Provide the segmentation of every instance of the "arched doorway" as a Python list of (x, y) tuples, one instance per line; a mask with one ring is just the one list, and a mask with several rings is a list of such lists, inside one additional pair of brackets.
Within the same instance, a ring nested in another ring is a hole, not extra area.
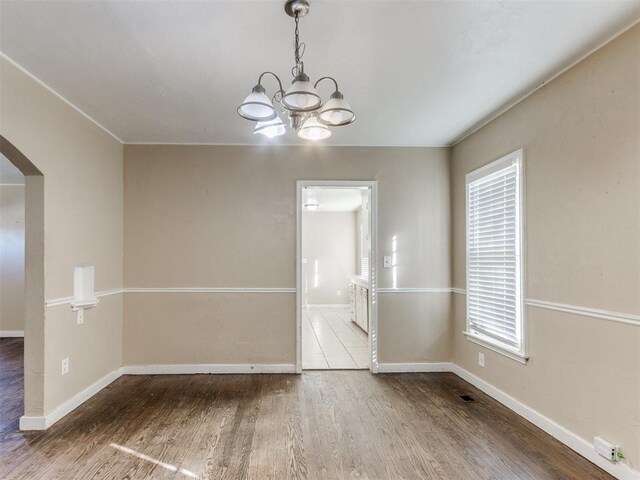
[[(44, 395), (44, 177), (41, 171), (21, 152), (3, 136), (0, 134), (0, 154), (4, 157), (24, 175), (24, 304), (23, 308), (24, 324), (24, 411), (30, 415), (42, 414)], [(11, 410), (7, 420), (14, 428), (23, 412)]]

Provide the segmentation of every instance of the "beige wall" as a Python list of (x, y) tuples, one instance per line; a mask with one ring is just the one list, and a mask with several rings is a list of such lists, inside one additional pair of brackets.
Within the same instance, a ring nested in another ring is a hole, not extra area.
[[(348, 304), (350, 283), (348, 276), (357, 274), (356, 247), (358, 241), (356, 221), (356, 212), (303, 212), (302, 219), (302, 255), (307, 263), (302, 265), (302, 276), (305, 304), (313, 305), (320, 304)], [(318, 268), (317, 273), (315, 265), (317, 260)]]
[[(453, 286), (465, 289), (465, 173), (520, 148), (524, 148), (526, 193), (526, 298), (637, 315), (640, 314), (640, 83), (640, 28), (636, 26), (453, 148), (452, 169), (453, 229)], [(530, 362), (525, 366), (468, 342), (461, 333), (465, 327), (465, 296), (454, 295), (454, 352), (456, 363), (590, 442), (598, 434), (621, 446), (635, 466), (640, 462), (640, 327), (528, 306), (526, 310), (526, 333)], [(478, 351), (486, 353), (486, 368), (477, 367)]]
[[(296, 180), (378, 180), (380, 255), (391, 250), (391, 237), (397, 234), (400, 240), (398, 287), (446, 287), (450, 286), (449, 150), (431, 148), (251, 147), (191, 146), (125, 146), (125, 287), (241, 287), (296, 288)], [(295, 293), (243, 294), (127, 293), (125, 303), (124, 364), (185, 363), (246, 363), (257, 362), (291, 364), (295, 362)], [(442, 301), (438, 294), (386, 294), (380, 298), (380, 361), (387, 362), (451, 360), (449, 301)], [(391, 271), (380, 269), (379, 286), (391, 287)], [(395, 302), (403, 304), (402, 314), (385, 307)], [(398, 328), (399, 323), (405, 325), (407, 340)]]
[(25, 245), (24, 241), (25, 223), (25, 185), (0, 185), (0, 331), (24, 331), (24, 293), (25, 265), (24, 261)]
[[(122, 144), (4, 59), (0, 59), (0, 133), (30, 159), (44, 175), (44, 277), (44, 295), (47, 300), (69, 297), (73, 294), (73, 268), (81, 262), (96, 265), (96, 291), (102, 291), (122, 287)], [(50, 412), (63, 402), (122, 364), (122, 295), (103, 297), (98, 307), (88, 312), (83, 325), (76, 325), (75, 315), (67, 305), (46, 308), (43, 319), (26, 332), (26, 415), (40, 415)], [(70, 373), (62, 378), (60, 372), (61, 359), (70, 357)], [(39, 361), (29, 363), (29, 358), (44, 354)], [(38, 348), (30, 348), (36, 342), (43, 342)]]

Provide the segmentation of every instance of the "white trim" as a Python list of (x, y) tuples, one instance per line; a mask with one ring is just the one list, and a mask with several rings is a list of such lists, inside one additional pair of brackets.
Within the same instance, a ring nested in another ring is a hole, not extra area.
[(378, 293), (377, 280), (377, 224), (378, 220), (377, 191), (377, 181), (350, 181), (318, 180), (297, 180), (296, 185), (296, 373), (302, 373), (302, 265), (302, 188), (309, 187), (354, 188), (365, 187), (370, 189), (370, 211), (371, 239), (370, 266), (369, 275), (371, 279), (369, 290), (369, 306), (370, 318), (368, 335), (370, 347), (370, 371), (378, 374), (377, 343), (378, 345), (377, 298)]
[(541, 82), (536, 86), (512, 100), (488, 115), (465, 131), (452, 142), (451, 147), (455, 146), (518, 104), (523, 101), (531, 95), (557, 78), (584, 60), (595, 52), (632, 28), (640, 22), (638, 19), (634, 19), (631, 23), (619, 31), (609, 37), (565, 67), (553, 74), (546, 80)]
[[(50, 300), (45, 301), (45, 307), (51, 307), (63, 305), (72, 303), (75, 297), (64, 297), (61, 298)], [(114, 295), (123, 293), (125, 289), (119, 288), (111, 289), (95, 293), (95, 297), (99, 298)]]
[(124, 293), (296, 293), (296, 288), (273, 288), (251, 287), (247, 288), (237, 287), (239, 288), (233, 287), (228, 288), (224, 287), (199, 287), (157, 288), (151, 287), (153, 288), (123, 288)]
[(505, 345), (501, 345), (495, 340), (474, 332), (466, 331), (462, 331), (463, 335), (470, 341), (502, 355), (517, 361), (522, 364), (526, 364), (529, 357), (522, 352), (514, 348), (511, 348)]
[(114, 295), (123, 293), (123, 288), (115, 288), (117, 289), (112, 289), (100, 292), (96, 292), (96, 297), (99, 298)]
[(492, 175), (509, 167), (516, 165), (522, 166), (524, 150), (521, 148), (517, 150), (501, 157), (493, 160), (465, 174), (465, 183), (468, 184)]
[(620, 480), (640, 480), (640, 472), (633, 470), (622, 463), (613, 463), (596, 453), (591, 444), (582, 438), (540, 413), (487, 382), (457, 365), (453, 364), (451, 372), (468, 382), (516, 413), (535, 425), (573, 450), (580, 455)]
[(22, 431), (29, 431), (44, 430), (49, 427), (47, 427), (47, 417), (43, 416), (27, 416), (23, 415), (19, 420), (19, 429)]
[(432, 363), (379, 363), (378, 369), (379, 373), (405, 373), (422, 372), (426, 373), (435, 372), (451, 372), (453, 368), (453, 364), (449, 362), (436, 362)]
[(121, 367), (106, 375), (56, 408), (50, 413), (44, 416), (22, 416), (20, 419), (20, 430), (44, 430), (48, 428), (82, 404), (100, 391), (123, 375), (123, 368)]
[(125, 375), (148, 375), (171, 374), (274, 374), (296, 374), (296, 364), (167, 364), (161, 365), (153, 364), (151, 365), (131, 365), (123, 367)]
[(640, 326), (640, 315), (636, 315), (596, 309), (544, 301), (540, 300), (528, 299), (524, 302), (527, 306), (559, 311), (572, 314), (585, 316), (637, 326)]
[(299, 181), (296, 184), (296, 374), (302, 374), (302, 310), (303, 306), (302, 287), (302, 203), (302, 187)]
[(451, 293), (453, 289), (446, 287), (441, 288), (437, 287), (430, 287), (426, 288), (379, 288), (378, 291), (380, 293), (439, 293)]
[(311, 304), (303, 305), (303, 308), (349, 308), (350, 304), (346, 303), (344, 304)]
[(125, 143), (121, 139), (78, 107), (72, 103), (60, 94), (34, 75), (4, 53), (0, 51), (0, 57), (4, 59), (9, 63), (49, 92), (61, 100), (73, 109), (116, 140), (122, 145)]
[(6, 330), (4, 331), (0, 330), (0, 338), (23, 338), (24, 336), (24, 331), (12, 330)]
[(0, 187), (10, 187), (14, 186), (25, 187), (25, 183), (0, 183)]
[(61, 298), (50, 300), (45, 301), (45, 307), (53, 307), (62, 305), (69, 304), (73, 301), (74, 297), (63, 297), (65, 298)]
[[(536, 308), (540, 308), (568, 313), (581, 316), (585, 316), (636, 326), (640, 326), (640, 315), (631, 314), (593, 308), (546, 301), (533, 299), (525, 299), (524, 304), (529, 307)], [(463, 289), (452, 288), (452, 292), (459, 294), (466, 295), (466, 291)]]
[[(247, 288), (201, 287), (153, 287), (149, 288), (126, 288), (112, 289), (96, 293), (97, 298), (124, 293), (218, 293), (295, 293), (295, 288), (271, 288), (251, 287)], [(68, 304), (72, 303), (74, 297), (65, 297), (49, 300), (45, 302), (45, 307), (51, 307)]]

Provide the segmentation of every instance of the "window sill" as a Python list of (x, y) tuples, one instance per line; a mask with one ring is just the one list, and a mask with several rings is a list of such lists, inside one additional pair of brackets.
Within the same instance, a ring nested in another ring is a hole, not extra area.
[(522, 352), (510, 347), (501, 344), (490, 338), (473, 332), (465, 331), (463, 333), (469, 341), (475, 343), (523, 364), (527, 364), (529, 357)]

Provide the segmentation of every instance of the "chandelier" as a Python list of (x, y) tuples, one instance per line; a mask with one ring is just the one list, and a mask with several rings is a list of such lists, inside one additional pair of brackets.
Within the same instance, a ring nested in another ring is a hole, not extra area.
[[(263, 72), (259, 77), (256, 85), (237, 110), (240, 116), (256, 123), (253, 132), (271, 138), (282, 135), (286, 132), (286, 124), (281, 120), (275, 105), (280, 105), (280, 113), (288, 115), (290, 126), (301, 139), (314, 141), (326, 139), (331, 136), (330, 127), (346, 126), (355, 120), (355, 115), (339, 90), (337, 82), (333, 77), (327, 76), (322, 77), (312, 84), (305, 72), (302, 58), (306, 45), (299, 42), (299, 19), (309, 13), (309, 3), (305, 0), (288, 0), (285, 4), (285, 12), (295, 20), (294, 44), (295, 65), (291, 71), (293, 79), (289, 87), (285, 92), (279, 77), (271, 71)], [(319, 83), (326, 80), (333, 82), (335, 90), (324, 105), (316, 89)], [(271, 75), (276, 79), (279, 88), (270, 99), (261, 83), (265, 75)]]

